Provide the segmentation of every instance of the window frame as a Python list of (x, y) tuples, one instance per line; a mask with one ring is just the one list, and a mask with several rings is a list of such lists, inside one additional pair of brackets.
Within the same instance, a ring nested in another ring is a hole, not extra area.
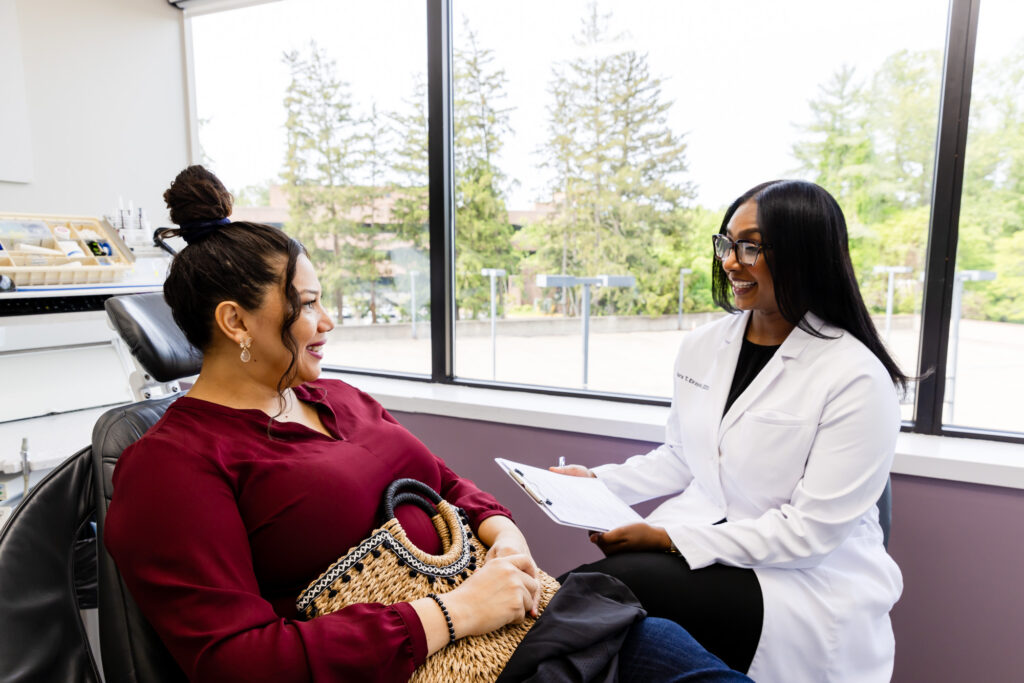
[[(918, 363), (912, 374), (920, 378), (916, 387), (913, 419), (903, 423), (903, 432), (1024, 443), (1024, 433), (942, 425), (942, 420), (960, 209), (980, 0), (949, 0), (944, 49), (940, 102), (927, 243)], [(453, 85), (453, 0), (426, 0), (428, 128), (429, 208), (431, 375), (335, 366), (327, 368), (353, 375), (377, 376), (423, 382), (652, 405), (668, 406), (670, 401), (664, 398), (459, 378), (455, 376), (455, 245)], [(190, 41), (186, 40), (190, 84), (193, 80)], [(194, 95), (189, 124), (195, 130)], [(189, 36), (187, 21), (184, 35)]]

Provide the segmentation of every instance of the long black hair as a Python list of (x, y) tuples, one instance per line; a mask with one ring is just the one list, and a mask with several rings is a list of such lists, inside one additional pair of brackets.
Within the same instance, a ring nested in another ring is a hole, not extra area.
[(278, 382), (278, 392), (281, 396), (295, 375), (299, 348), (289, 329), (299, 316), (301, 309), (300, 297), (292, 283), (298, 256), (307, 252), (300, 243), (275, 227), (257, 223), (228, 221), (234, 203), (231, 194), (217, 177), (202, 166), (192, 165), (180, 172), (163, 195), (172, 219), (178, 228), (157, 230), (156, 238), (160, 243), (168, 237), (181, 236), (188, 245), (173, 258), (164, 286), (164, 297), (171, 309), (175, 321), (193, 345), (205, 353), (213, 339), (214, 313), (218, 303), (231, 300), (250, 310), (258, 309), (270, 288), (283, 285), (286, 306), (279, 336), (291, 355), (290, 364)]
[[(776, 301), (783, 319), (818, 338), (826, 336), (806, 323), (804, 316), (809, 311), (831, 325), (847, 331), (864, 344), (882, 363), (894, 383), (905, 391), (908, 378), (889, 354), (879, 336), (861, 296), (849, 253), (846, 221), (838, 203), (825, 189), (811, 182), (796, 180), (775, 180), (755, 186), (736, 199), (725, 212), (719, 233), (725, 234), (730, 221), (740, 206), (753, 199), (757, 205), (757, 223), (764, 243), (772, 245), (763, 254), (773, 281)], [(715, 303), (726, 311), (736, 312), (730, 298), (731, 288), (722, 263), (715, 258), (712, 265), (712, 292)]]

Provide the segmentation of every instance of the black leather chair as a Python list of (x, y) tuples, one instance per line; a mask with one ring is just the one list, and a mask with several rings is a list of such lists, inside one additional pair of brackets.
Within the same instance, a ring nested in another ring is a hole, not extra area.
[[(131, 597), (103, 543), (103, 526), (113, 491), (112, 474), (117, 461), (124, 449), (139, 438), (160, 419), (169, 404), (179, 397), (174, 393), (168, 396), (112, 409), (101, 416), (93, 430), (91, 455), (98, 534), (100, 638), (105, 679), (110, 683), (158, 683), (187, 680)], [(146, 373), (158, 382), (166, 383), (197, 374), (201, 364), (201, 353), (191, 346), (175, 323), (161, 293), (154, 293), (110, 298), (105, 305), (110, 321)]]
[(98, 594), (101, 653), (107, 683), (131, 683), (185, 681), (185, 676), (164, 646), (159, 637), (144, 617), (128, 591), (102, 541), (106, 510), (113, 492), (112, 474), (120, 453), (160, 419), (167, 407), (178, 396), (171, 396), (114, 409), (104, 414), (94, 427), (90, 461), (94, 482), (94, 503), (98, 533)]
[(890, 477), (877, 504), (879, 509), (879, 520), (883, 533), (883, 542), (885, 547), (888, 548), (890, 537), (890, 533), (892, 517), (892, 482)]
[(15, 510), (0, 534), (0, 682), (48, 681), (98, 683), (102, 681), (96, 660), (91, 650), (80, 610), (95, 605), (96, 585), (93, 481), (89, 448), (85, 448), (57, 467), (35, 486)]

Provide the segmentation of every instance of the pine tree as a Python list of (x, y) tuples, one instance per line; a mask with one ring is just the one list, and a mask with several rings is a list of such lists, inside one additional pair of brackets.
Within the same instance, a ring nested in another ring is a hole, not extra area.
[(870, 93), (871, 126), (875, 157), (874, 170), (879, 195), (904, 207), (926, 206), (930, 205), (939, 97), (942, 56), (937, 51), (919, 52), (901, 50), (886, 59), (872, 81)]
[(871, 202), (869, 192), (872, 184), (873, 144), (870, 136), (864, 87), (854, 82), (855, 68), (848, 65), (842, 65), (833, 74), (830, 80), (819, 88), (819, 96), (808, 103), (813, 121), (800, 127), (803, 133), (811, 138), (795, 142), (792, 153), (799, 163), (799, 170), (831, 193), (846, 210), (848, 219), (852, 220), (871, 212)]
[(390, 113), (391, 127), (398, 141), (391, 158), (391, 168), (395, 176), (392, 212), (393, 225), (400, 239), (411, 241), (415, 249), (426, 251), (429, 245), (429, 206), (428, 109), (426, 84), (420, 79), (415, 79), (412, 96), (404, 101), (406, 111)]
[[(670, 294), (677, 286), (677, 273), (666, 279), (666, 264), (679, 261), (677, 248), (681, 234), (686, 231), (685, 203), (693, 197), (693, 188), (684, 181), (686, 143), (669, 126), (666, 119), (673, 103), (662, 98), (661, 79), (651, 75), (646, 56), (631, 49), (615, 50), (616, 39), (607, 29), (609, 17), (599, 13), (596, 3), (591, 3), (576, 41), (587, 55), (554, 67), (550, 91), (553, 101), (549, 108), (548, 137), (543, 147), (544, 165), (552, 175), (551, 193), (557, 208), (552, 218), (531, 230), (535, 243), (541, 245), (530, 261), (536, 269), (585, 276), (604, 274), (633, 274), (637, 279), (637, 291), (609, 290), (595, 292), (595, 305), (609, 311), (666, 313)], [(570, 299), (567, 312), (575, 312)]]
[(455, 278), (457, 309), (472, 318), (489, 309), (489, 290), (481, 273), (482, 268), (501, 268), (512, 274), (517, 259), (511, 243), (512, 227), (509, 223), (502, 186), (506, 180), (497, 164), (505, 135), (511, 132), (509, 125), (509, 109), (500, 106), (505, 97), (504, 89), (507, 79), (504, 70), (495, 68), (493, 51), (480, 46), (477, 35), (466, 22), (464, 26), (465, 36), (454, 53), (455, 215), (455, 237), (456, 257)]
[(356, 241), (357, 224), (348, 217), (354, 202), (352, 187), (358, 160), (354, 152), (359, 140), (358, 121), (353, 111), (347, 84), (337, 77), (335, 63), (312, 41), (307, 56), (293, 50), (282, 57), (290, 72), (290, 80), (284, 99), (286, 114), (286, 151), (283, 178), (289, 199), (289, 219), (285, 229), (306, 244), (325, 292), (333, 292), (339, 323), (343, 321), (344, 296), (356, 286), (353, 270), (359, 256)]
[[(939, 58), (936, 53), (900, 51), (889, 56), (865, 86), (854, 82), (854, 70), (846, 65), (837, 70), (809, 104), (812, 122), (802, 127), (805, 138), (792, 146), (801, 171), (833, 193), (845, 211), (849, 226), (851, 258), (862, 282), (862, 293), (868, 305), (877, 309), (885, 306), (886, 278), (870, 276), (873, 265), (909, 266), (919, 273), (923, 269), (938, 107)], [(909, 296), (903, 301), (897, 300), (897, 310), (911, 311), (919, 300)]]
[[(390, 127), (397, 141), (390, 158), (391, 172), (394, 177), (392, 185), (391, 226), (397, 239), (409, 244), (411, 248), (392, 253), (391, 258), (395, 271), (395, 285), (403, 291), (415, 290), (403, 312), (403, 318), (414, 316), (410, 308), (414, 299), (417, 303), (416, 316), (422, 319), (421, 309), (429, 306), (429, 195), (428, 112), (427, 89), (422, 79), (416, 78), (413, 84), (413, 95), (405, 99), (403, 111), (389, 113)], [(422, 276), (417, 280), (414, 271)]]
[(355, 139), (360, 182), (352, 188), (352, 200), (355, 222), (347, 254), (351, 264), (350, 271), (357, 282), (369, 289), (368, 310), (373, 324), (378, 323), (378, 281), (382, 277), (391, 275), (386, 247), (388, 240), (394, 236), (383, 202), (391, 193), (387, 177), (390, 171), (389, 139), (390, 130), (377, 110), (376, 103), (371, 103), (369, 114), (360, 121), (360, 130)]

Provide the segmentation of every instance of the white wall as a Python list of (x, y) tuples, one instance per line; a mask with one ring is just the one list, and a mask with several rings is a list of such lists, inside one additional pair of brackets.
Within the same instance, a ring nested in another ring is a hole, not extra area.
[(181, 12), (162, 0), (15, 0), (29, 112), (33, 176), (28, 184), (0, 182), (0, 212), (56, 213), (99, 216), (114, 206), (119, 195), (145, 209), (156, 226), (167, 222), (162, 193), (174, 176), (188, 163), (188, 132)]

